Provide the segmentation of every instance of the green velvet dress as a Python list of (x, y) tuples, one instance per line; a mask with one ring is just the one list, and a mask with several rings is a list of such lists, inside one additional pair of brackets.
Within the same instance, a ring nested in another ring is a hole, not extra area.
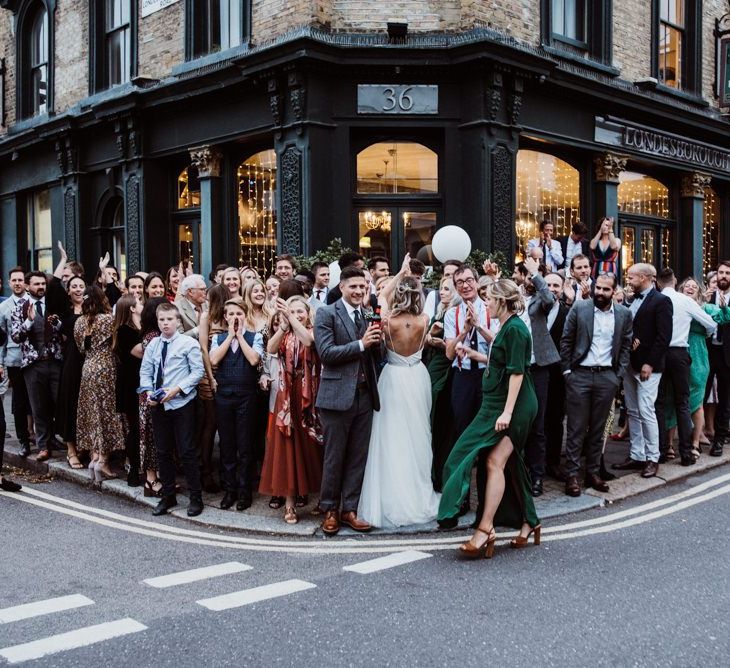
[[(452, 361), (446, 357), (445, 351), (438, 349), (434, 349), (428, 364), (428, 369), (431, 381), (432, 391), (432, 404), (431, 417), (433, 460), (432, 477), (435, 491), (441, 491), (443, 467), (454, 443), (454, 421), (451, 406), (451, 399), (450, 394)], [(433, 318), (430, 325), (437, 321), (443, 323), (443, 316), (437, 320)]]
[[(480, 450), (494, 448), (506, 435), (511, 438), (514, 448), (505, 468), (505, 491), (494, 520), (495, 525), (520, 528), (525, 521), (533, 528), (539, 523), (530, 489), (530, 479), (523, 458), (525, 445), (533, 422), (537, 414), (537, 400), (530, 372), (531, 338), (526, 325), (515, 315), (506, 321), (493, 342), (488, 372), (484, 374), (482, 385), (483, 401), (477, 416), (457, 441), (446, 462), (443, 475), (444, 482), (438, 520), (447, 520), (457, 517), (462, 503), (469, 490), (472, 467)], [(499, 432), (495, 431), (496, 419), (503, 413), (508, 393), (510, 375), (523, 374), (523, 381), (515, 405), (509, 428)]]

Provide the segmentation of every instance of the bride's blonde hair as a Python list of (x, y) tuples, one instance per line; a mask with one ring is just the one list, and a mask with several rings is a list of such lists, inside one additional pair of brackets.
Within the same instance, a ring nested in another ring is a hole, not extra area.
[(404, 277), (397, 285), (394, 292), (390, 309), (391, 316), (395, 316), (405, 313), (413, 315), (420, 315), (423, 310), (423, 294), (419, 283), (413, 277)]
[(490, 284), (487, 288), (487, 293), (490, 298), (500, 303), (500, 309), (505, 308), (509, 314), (520, 314), (524, 311), (525, 303), (522, 295), (516, 283), (510, 279), (499, 279)]

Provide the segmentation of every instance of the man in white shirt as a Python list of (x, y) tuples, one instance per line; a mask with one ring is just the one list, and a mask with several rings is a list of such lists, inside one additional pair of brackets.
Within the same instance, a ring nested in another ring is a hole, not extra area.
[(315, 300), (321, 304), (327, 304), (327, 297), (329, 293), (330, 272), (328, 263), (323, 262), (314, 262), (311, 267), (311, 271), (314, 276), (314, 282), (312, 291), (312, 295), (309, 301), (312, 305)]
[(592, 282), (591, 275), (591, 266), (590, 261), (587, 256), (580, 254), (575, 256), (571, 259), (569, 275), (566, 279), (564, 290), (566, 301), (569, 305), (581, 300), (587, 299), (591, 299)]
[(540, 237), (528, 241), (527, 248), (527, 256), (540, 260), (540, 254), (538, 251), (542, 250), (542, 262), (546, 267), (548, 271), (557, 271), (563, 266), (564, 260), (560, 243), (553, 239), (554, 229), (553, 223), (547, 217), (539, 224)]
[(667, 268), (658, 272), (656, 283), (662, 294), (668, 297), (672, 302), (673, 307), (672, 326), (672, 336), (666, 356), (665, 368), (660, 382), (656, 408), (660, 437), (660, 463), (666, 461), (670, 445), (665, 420), (665, 405), (667, 390), (671, 387), (673, 391), (673, 400), (676, 411), (679, 442), (679, 450), (682, 466), (689, 466), (695, 464), (696, 458), (692, 453), (692, 431), (693, 427), (689, 402), (690, 386), (690, 366), (692, 362), (689, 353), (689, 338), (690, 326), (693, 320), (705, 327), (707, 337), (712, 337), (717, 328), (715, 321), (702, 309), (696, 301), (676, 291), (677, 280), (672, 269)]
[[(710, 451), (710, 456), (722, 456), (724, 443), (730, 435), (729, 427), (730, 423), (730, 325), (723, 325), (718, 327), (716, 331), (708, 345), (710, 368), (710, 379), (715, 377), (717, 381), (718, 401), (715, 416), (715, 435)], [(717, 268), (717, 290), (709, 301), (723, 309), (730, 306), (730, 261), (722, 261)], [(708, 394), (711, 388), (711, 379), (708, 383)]]
[(388, 259), (383, 256), (377, 256), (370, 259), (367, 264), (367, 268), (371, 278), (370, 287), (371, 294), (375, 294), (375, 287), (378, 279), (382, 277), (388, 277), (390, 274), (390, 268)]
[(573, 257), (577, 255), (582, 255), (587, 256), (589, 252), (589, 242), (587, 238), (588, 230), (587, 226), (583, 223), (578, 221), (572, 225), (571, 234), (556, 239), (560, 244), (564, 262), (563, 268), (569, 268)]

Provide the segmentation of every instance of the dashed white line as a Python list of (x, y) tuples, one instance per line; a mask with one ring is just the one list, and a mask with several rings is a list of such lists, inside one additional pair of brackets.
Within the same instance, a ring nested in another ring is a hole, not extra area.
[(80, 648), (122, 636), (146, 630), (148, 628), (130, 617), (118, 620), (86, 627), (29, 642), (0, 649), (0, 656), (4, 657), (9, 663), (17, 663), (37, 659), (61, 652)]
[(254, 567), (238, 562), (230, 562), (188, 570), (161, 576), (149, 578), (142, 581), (143, 583), (155, 588), (165, 588), (185, 584), (216, 577), (238, 573), (250, 570)]
[(94, 604), (94, 601), (82, 595), (74, 594), (19, 605), (0, 609), (0, 624), (13, 622), (17, 621), (64, 611)]
[(354, 572), (361, 574), (367, 574), (395, 567), (416, 561), (432, 557), (433, 555), (423, 552), (411, 550), (409, 551), (404, 551), (358, 563), (353, 565), (343, 567), (343, 570)]
[(236, 608), (270, 599), (284, 596), (310, 589), (315, 588), (315, 584), (297, 579), (292, 579), (285, 581), (261, 586), (197, 601), (198, 604), (213, 611), (221, 611)]

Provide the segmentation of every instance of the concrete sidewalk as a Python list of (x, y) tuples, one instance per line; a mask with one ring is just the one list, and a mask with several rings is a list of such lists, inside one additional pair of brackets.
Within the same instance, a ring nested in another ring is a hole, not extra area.
[[(610, 492), (604, 494), (591, 489), (576, 498), (566, 496), (563, 491), (563, 483), (547, 478), (545, 482), (545, 494), (535, 500), (539, 518), (546, 520), (610, 504), (658, 487), (699, 474), (730, 462), (730, 447), (722, 457), (709, 457), (706, 449), (697, 464), (691, 467), (682, 467), (676, 459), (660, 466), (659, 475), (650, 479), (643, 479), (635, 472), (615, 472), (621, 476), (609, 483)], [(275, 535), (304, 536), (321, 535), (319, 527), (321, 517), (311, 515), (317, 499), (311, 498), (308, 506), (297, 510), (300, 520), (296, 525), (288, 525), (283, 520), (283, 510), (273, 510), (268, 507), (269, 497), (255, 495), (253, 506), (244, 512), (238, 512), (233, 509), (225, 511), (218, 507), (222, 494), (204, 494), (205, 511), (201, 516), (191, 519), (186, 516), (187, 498), (182, 494), (178, 495), (178, 506), (171, 514), (192, 523), (220, 529)], [(82, 485), (90, 485), (89, 471), (85, 469), (73, 470), (67, 464), (64, 453), (54, 451), (54, 458), (46, 462), (35, 462), (36, 452), (25, 460), (18, 455), (19, 443), (13, 438), (8, 438), (5, 449), (5, 465), (37, 474), (45, 475)], [(152, 508), (157, 504), (158, 498), (143, 496), (143, 487), (131, 488), (127, 486), (125, 472), (118, 468), (120, 478), (102, 482), (102, 492), (113, 494)], [(403, 527), (396, 530), (375, 529), (368, 535), (404, 535), (439, 531), (436, 522), (423, 525)], [(610, 442), (606, 454), (607, 465), (624, 460), (628, 454), (628, 442)], [(466, 527), (474, 521), (474, 513), (470, 512), (460, 519), (459, 527)], [(338, 534), (345, 537), (359, 535), (345, 528)], [(472, 497), (472, 508), (476, 507), (476, 499)]]

